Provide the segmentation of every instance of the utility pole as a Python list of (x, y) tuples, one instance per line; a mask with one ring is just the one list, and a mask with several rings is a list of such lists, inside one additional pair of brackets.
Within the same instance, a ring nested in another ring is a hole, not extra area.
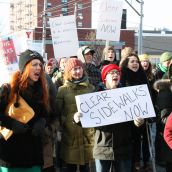
[(42, 18), (43, 19), (42, 34), (42, 55), (45, 61), (46, 59), (47, 61), (46, 47), (46, 28), (47, 16), (46, 12), (47, 6), (47, 0), (44, 0), (44, 6)]
[(143, 34), (143, 4), (144, 4), (143, 0), (140, 1), (136, 0), (136, 1), (140, 3), (140, 21), (139, 25), (138, 40), (138, 55), (142, 54), (143, 39), (142, 32)]
[(139, 4), (140, 2), (141, 7), (140, 5), (140, 13), (132, 6), (133, 5), (129, 3), (128, 0), (125, 0), (125, 1), (137, 14), (138, 15), (140, 16), (140, 20), (138, 32), (138, 55), (142, 54), (142, 45), (143, 45), (142, 41), (143, 35), (142, 37), (143, 29), (143, 15), (144, 17), (143, 12), (143, 7), (144, 1), (142, 0), (136, 0)]
[(74, 14), (76, 20), (77, 17), (77, 3), (75, 3), (74, 8)]

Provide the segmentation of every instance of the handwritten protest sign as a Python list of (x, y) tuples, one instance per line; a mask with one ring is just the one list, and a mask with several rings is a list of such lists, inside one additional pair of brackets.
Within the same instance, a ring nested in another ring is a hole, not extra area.
[(139, 86), (134, 86), (115, 89), (103, 91), (87, 94), (80, 95), (75, 97), (77, 105), (78, 111), (82, 113), (83, 117), (81, 117), (81, 122), (83, 127), (87, 128), (88, 127), (94, 127), (123, 122), (134, 120), (134, 119), (139, 117), (144, 118), (155, 117), (155, 113), (147, 85), (137, 85)]
[(99, 12), (98, 23), (97, 30), (96, 39), (100, 39), (112, 41), (119, 41), (120, 37), (120, 31), (122, 15), (123, 7), (122, 8), (122, 3), (121, 1), (111, 0), (102, 0), (99, 8)]
[(75, 56), (79, 47), (77, 32), (75, 18), (74, 14), (70, 16), (63, 16), (54, 18), (50, 18), (50, 25), (52, 37), (54, 52), (56, 59), (62, 57)]
[(13, 72), (18, 69), (18, 63), (17, 56), (15, 50), (14, 44), (12, 38), (9, 37), (3, 38), (0, 40), (0, 86), (2, 83), (9, 82), (10, 78), (10, 77), (12, 73)]

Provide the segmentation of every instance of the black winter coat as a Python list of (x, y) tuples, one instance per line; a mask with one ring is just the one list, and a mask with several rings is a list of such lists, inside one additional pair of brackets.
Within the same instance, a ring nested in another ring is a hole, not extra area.
[(95, 128), (96, 130), (94, 147), (93, 152), (93, 156), (95, 159), (106, 160), (127, 160), (131, 159), (132, 151), (132, 146), (131, 127), (131, 122), (125, 122), (123, 123), (110, 125), (102, 127)]
[(156, 154), (156, 160), (159, 161), (163, 161), (172, 162), (172, 151), (168, 146), (165, 141), (163, 137), (164, 128), (168, 117), (172, 111), (172, 84), (169, 79), (163, 79), (156, 81), (154, 85), (155, 89), (159, 91), (157, 95), (157, 106), (159, 109), (158, 108), (157, 121), (157, 131), (155, 144)]
[[(43, 165), (43, 150), (42, 137), (40, 136), (34, 136), (32, 133), (32, 129), (35, 122), (41, 118), (43, 118), (47, 119), (47, 112), (45, 108), (41, 102), (42, 94), (39, 83), (34, 83), (36, 84), (32, 86), (28, 86), (27, 90), (21, 93), (20, 94), (30, 106), (31, 106), (35, 113), (34, 117), (28, 122), (29, 128), (30, 128), (26, 133), (22, 134), (17, 134), (13, 133), (13, 135), (6, 141), (2, 138), (0, 138), (0, 166), (13, 167), (28, 167), (35, 166), (35, 165), (39, 166)], [(4, 114), (5, 108), (6, 108), (9, 90), (5, 87), (2, 86), (0, 89), (0, 119), (1, 125), (5, 127), (10, 129), (12, 128), (12, 124), (11, 119), (10, 117)]]

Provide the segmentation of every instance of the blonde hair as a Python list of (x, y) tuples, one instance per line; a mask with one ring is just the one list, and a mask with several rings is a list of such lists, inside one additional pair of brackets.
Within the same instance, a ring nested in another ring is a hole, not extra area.
[(126, 58), (132, 54), (135, 54), (135, 52), (132, 47), (124, 47), (121, 51), (121, 59), (119, 65), (120, 67), (121, 65), (125, 59)]
[(106, 60), (106, 56), (107, 56), (109, 50), (112, 50), (113, 51), (115, 55), (115, 60), (116, 58), (115, 50), (113, 46), (109, 46), (107, 47), (106, 47), (103, 49), (102, 58), (101, 60), (104, 61), (102, 60)]
[(130, 55), (131, 53), (135, 53), (135, 52), (132, 47), (124, 47), (121, 51), (121, 59), (126, 57)]

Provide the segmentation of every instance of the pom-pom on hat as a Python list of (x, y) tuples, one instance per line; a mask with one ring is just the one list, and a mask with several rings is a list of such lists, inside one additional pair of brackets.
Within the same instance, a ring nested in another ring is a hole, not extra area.
[(105, 65), (102, 69), (101, 74), (102, 80), (105, 84), (105, 79), (107, 74), (112, 70), (116, 70), (120, 72), (121, 74), (121, 71), (119, 67), (117, 65), (113, 64), (108, 64), (110, 65)]
[(171, 60), (172, 58), (172, 54), (169, 52), (164, 52), (160, 57), (160, 63)]
[(148, 54), (141, 54), (140, 56), (139, 54), (139, 59), (140, 61), (149, 60), (149, 58)]
[(79, 59), (75, 58), (69, 58), (66, 63), (64, 71), (66, 72), (70, 72), (72, 69), (73, 68), (77, 66), (79, 66), (83, 68), (83, 64)]
[(26, 64), (28, 64), (31, 60), (35, 59), (39, 59), (43, 65), (43, 62), (44, 64), (43, 58), (38, 52), (27, 49), (28, 50), (26, 50), (20, 54), (19, 59), (19, 69), (21, 73), (24, 71)]

